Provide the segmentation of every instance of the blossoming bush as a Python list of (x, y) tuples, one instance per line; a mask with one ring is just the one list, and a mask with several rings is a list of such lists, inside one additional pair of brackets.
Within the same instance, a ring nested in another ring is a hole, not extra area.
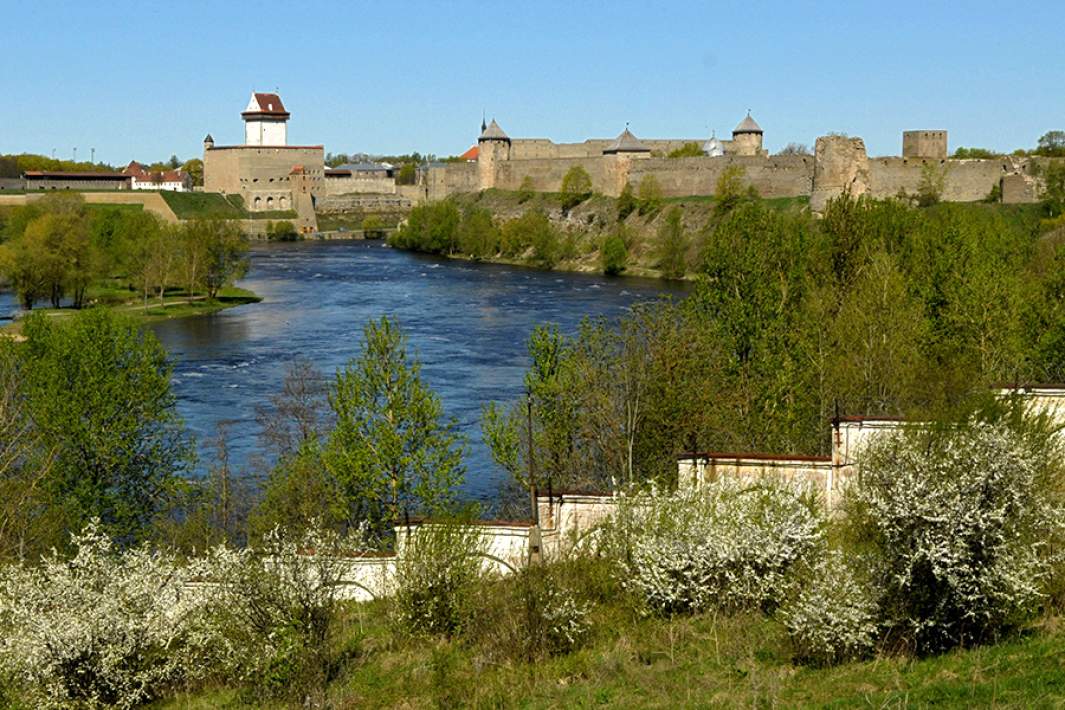
[(485, 578), (484, 537), (476, 526), (453, 522), (439, 522), (413, 528), (403, 541), (398, 552), (393, 604), (396, 626), (403, 632), (453, 636), (462, 631), (476, 613), (475, 594)]
[(341, 659), (334, 651), (341, 583), (352, 556), (366, 552), (373, 547), (365, 525), (344, 536), (314, 525), (305, 531), (291, 534), (276, 526), (254, 550), (237, 550), (221, 547), (211, 550), (204, 566), (215, 595), (212, 620), (230, 648), (228, 674), (249, 686), (255, 696), (288, 696), (303, 700), (322, 689), (336, 673)]
[(973, 424), (944, 431), (924, 431), (891, 437), (871, 445), (860, 465), (860, 483), (849, 491), (846, 509), (852, 532), (861, 548), (871, 550), (874, 580), (880, 590), (883, 621), (897, 636), (923, 653), (986, 640), (1026, 619), (1037, 608), (1054, 561), (1048, 543), (1061, 533), (1062, 510), (1044, 484), (1046, 453), (1005, 425)]
[(181, 565), (169, 554), (139, 548), (118, 552), (94, 521), (72, 539), (76, 553), (69, 561), (54, 553), (36, 566), (10, 565), (0, 570), (0, 675), (10, 674), (25, 690), (33, 704), (40, 707), (132, 707), (155, 697), (161, 690), (176, 683), (202, 677), (213, 665), (224, 647), (214, 629), (207, 622), (208, 596), (185, 586), (203, 572), (195, 565)]
[(666, 614), (696, 612), (711, 608), (730, 609), (773, 605), (779, 600), (788, 568), (803, 559), (823, 541), (823, 520), (814, 503), (785, 486), (768, 481), (750, 484), (723, 479), (697, 490), (673, 493), (652, 492), (622, 496), (610, 533), (604, 537), (604, 544), (619, 563), (620, 583), (637, 593), (649, 610)]
[(797, 660), (814, 665), (829, 665), (865, 655), (873, 649), (878, 629), (876, 600), (866, 585), (860, 582), (840, 551), (833, 551), (817, 561), (808, 572), (797, 580), (794, 591), (782, 604), (776, 615), (786, 628), (793, 644)]

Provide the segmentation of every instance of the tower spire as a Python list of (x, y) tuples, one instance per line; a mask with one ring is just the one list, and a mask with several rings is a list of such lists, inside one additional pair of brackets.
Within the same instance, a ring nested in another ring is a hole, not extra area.
[(487, 128), (486, 119), (486, 113), (484, 109), (482, 109), (482, 116), (481, 133), (485, 132)]

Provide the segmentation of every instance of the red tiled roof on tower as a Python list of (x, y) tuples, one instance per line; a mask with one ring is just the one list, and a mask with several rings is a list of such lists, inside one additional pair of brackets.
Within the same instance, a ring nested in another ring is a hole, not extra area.
[(459, 157), (463, 160), (470, 161), (477, 161), (479, 153), (479, 148), (476, 144)]
[(248, 116), (261, 115), (287, 118), (289, 114), (286, 110), (279, 96), (275, 93), (253, 93), (252, 98), (246, 110), (242, 112), (242, 116)]

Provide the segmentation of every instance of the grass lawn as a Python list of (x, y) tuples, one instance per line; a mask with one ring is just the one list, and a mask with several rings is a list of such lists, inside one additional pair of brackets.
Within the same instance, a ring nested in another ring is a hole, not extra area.
[[(195, 295), (191, 298), (181, 289), (168, 289), (161, 304), (157, 293), (151, 295), (146, 305), (141, 294), (131, 291), (116, 280), (109, 280), (90, 287), (87, 294), (88, 307), (104, 307), (131, 317), (141, 322), (149, 322), (215, 313), (232, 307), (262, 301), (261, 297), (248, 290), (236, 287), (229, 287), (221, 290), (217, 299), (210, 301), (203, 295)], [(44, 313), (51, 317), (62, 318), (68, 317), (75, 313), (75, 309), (66, 307), (58, 309), (38, 306), (34, 311)], [(21, 331), (21, 323), (17, 320), (0, 327), (0, 332), (18, 335)]]
[(224, 195), (216, 193), (160, 191), (161, 195), (179, 219), (213, 218), (234, 219), (268, 219), (272, 220), (293, 219), (297, 216), (294, 210), (289, 210), (249, 213), (239, 195)]
[[(389, 629), (383, 604), (375, 603), (349, 611), (346, 642), (356, 656), (330, 685), (325, 698), (328, 707), (419, 708), (423, 707), (624, 708), (751, 707), (1060, 707), (1065, 704), (1065, 635), (1052, 624), (992, 646), (957, 651), (927, 659), (887, 656), (831, 668), (806, 668), (792, 664), (785, 634), (777, 623), (755, 613), (722, 618), (708, 615), (670, 620), (641, 618), (619, 606), (606, 605), (595, 610), (596, 630), (589, 644), (572, 654), (529, 663), (495, 657), (465, 642), (398, 637)], [(162, 710), (204, 710), (211, 708), (290, 707), (283, 704), (252, 703), (235, 689), (218, 687), (168, 698), (152, 707)]]

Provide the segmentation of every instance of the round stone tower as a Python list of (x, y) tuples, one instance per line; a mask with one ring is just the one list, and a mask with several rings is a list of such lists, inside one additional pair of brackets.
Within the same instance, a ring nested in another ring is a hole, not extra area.
[(763, 131), (748, 111), (747, 115), (732, 132), (732, 154), (744, 156), (755, 156), (763, 154)]
[(479, 189), (484, 190), (496, 186), (496, 179), (499, 163), (509, 160), (510, 154), (511, 140), (500, 127), (494, 118), (486, 127), (482, 121), (482, 131), (478, 139), (478, 157)]

